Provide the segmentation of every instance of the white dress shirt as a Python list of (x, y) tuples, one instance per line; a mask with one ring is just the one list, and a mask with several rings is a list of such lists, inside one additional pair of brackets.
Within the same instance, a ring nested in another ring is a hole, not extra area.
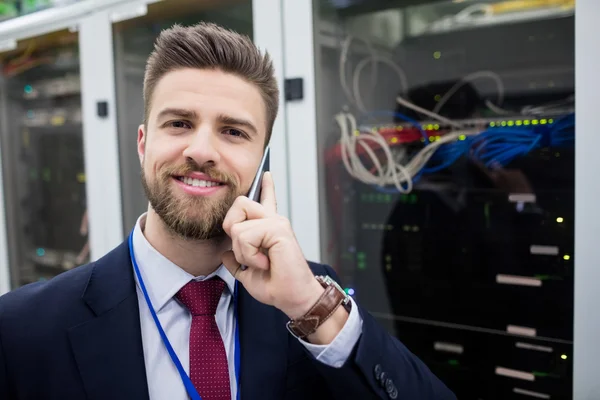
[[(234, 362), (235, 326), (233, 307), (233, 296), (235, 279), (223, 265), (210, 275), (194, 277), (171, 262), (150, 245), (143, 233), (146, 213), (138, 219), (134, 229), (133, 238), (134, 255), (151, 302), (162, 326), (185, 371), (189, 374), (189, 335), (191, 324), (190, 312), (173, 297), (182, 287), (192, 279), (199, 280), (209, 279), (217, 274), (226, 284), (216, 311), (216, 322), (224, 343), (229, 369), (232, 399), (236, 399), (237, 387)], [(150, 400), (187, 400), (188, 396), (180, 376), (163, 343), (136, 276), (143, 348)], [(314, 345), (302, 340), (298, 339), (317, 360), (333, 367), (341, 367), (347, 359), (362, 332), (362, 319), (354, 303), (348, 319), (340, 334), (328, 345)]]

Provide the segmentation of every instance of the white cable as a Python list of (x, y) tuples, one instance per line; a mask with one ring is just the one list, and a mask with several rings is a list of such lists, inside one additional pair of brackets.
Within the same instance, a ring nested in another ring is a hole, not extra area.
[(375, 54), (371, 57), (365, 58), (358, 63), (353, 73), (352, 86), (352, 92), (356, 102), (357, 106), (361, 112), (368, 112), (362, 100), (363, 97), (360, 92), (360, 76), (362, 71), (369, 61), (373, 61), (373, 68), (376, 69), (377, 63), (380, 62), (389, 66), (397, 73), (400, 80), (401, 91), (408, 91), (408, 80), (404, 71), (404, 70), (390, 59)]
[(373, 66), (371, 74), (372, 87), (374, 87), (377, 79), (377, 73), (375, 60), (376, 54), (375, 50), (372, 46), (369, 41), (361, 38), (348, 35), (344, 41), (342, 42), (339, 66), (340, 83), (345, 94), (351, 104), (356, 104), (356, 100), (351, 90), (348, 86), (346, 75), (346, 64), (348, 60), (348, 54), (352, 40), (357, 40), (365, 43), (373, 59)]
[(497, 114), (502, 115), (514, 115), (515, 113), (514, 111), (506, 110), (498, 106), (494, 105), (491, 101), (487, 100), (485, 100), (485, 104), (489, 109)]
[[(469, 23), (475, 20), (488, 19), (494, 16), (492, 4), (473, 4), (456, 13), (453, 18), (455, 22), (464, 24), (465, 23)], [(480, 12), (484, 14), (481, 16), (475, 16), (475, 14)]]
[(470, 81), (477, 79), (486, 77), (492, 79), (496, 82), (498, 89), (498, 96), (497, 105), (499, 106), (502, 104), (504, 96), (504, 86), (500, 77), (496, 73), (489, 71), (479, 71), (468, 75), (464, 77), (452, 86), (450, 90), (443, 96), (433, 109), (433, 113), (438, 114), (442, 108), (446, 103), (462, 86)]
[[(431, 32), (449, 31), (459, 25), (464, 25), (471, 24), (483, 20), (490, 20), (494, 16), (492, 4), (474, 4), (465, 8), (456, 14), (452, 15), (447, 15), (431, 23), (427, 29)], [(483, 15), (473, 15), (479, 12), (483, 12)]]
[(521, 115), (527, 115), (531, 114), (534, 115), (546, 113), (556, 108), (560, 109), (565, 107), (573, 103), (574, 105), (575, 97), (576, 96), (572, 95), (562, 100), (547, 103), (536, 106), (530, 105), (526, 106), (521, 109)]
[(427, 110), (412, 103), (406, 100), (399, 96), (397, 96), (396, 101), (400, 104), (406, 107), (437, 120), (439, 121), (457, 128), (462, 128), (462, 125), (449, 119), (442, 116), (434, 112)]
[[(384, 63), (393, 69), (398, 75), (401, 86), (401, 90), (408, 91), (409, 86), (406, 74), (402, 68), (389, 58), (378, 55), (368, 41), (358, 38), (349, 35), (342, 44), (342, 48), (340, 58), (340, 82), (343, 90), (347, 97), (361, 112), (366, 113), (367, 109), (363, 101), (363, 97), (360, 91), (360, 76), (362, 71), (370, 60), (372, 63), (372, 82), (371, 89), (373, 90), (376, 83), (378, 62)], [(346, 80), (346, 64), (350, 45), (353, 40), (358, 40), (363, 41), (371, 52), (371, 56), (363, 59), (358, 63), (353, 73), (352, 84), (352, 89), (348, 88)], [(432, 112), (416, 105), (399, 96), (396, 99), (398, 103), (419, 113), (430, 117), (456, 128), (461, 128), (461, 125), (448, 119), (443, 117), (436, 112)]]
[[(456, 141), (463, 135), (472, 135), (479, 134), (479, 130), (457, 131), (444, 135), (437, 140), (428, 144), (405, 165), (395, 159), (390, 147), (384, 137), (378, 132), (358, 132), (356, 120), (351, 113), (338, 113), (335, 118), (340, 128), (341, 138), (341, 150), (343, 163), (350, 176), (366, 184), (384, 186), (393, 185), (400, 193), (409, 193), (413, 187), (413, 179), (427, 163), (438, 149), (444, 144)], [(356, 151), (358, 146), (364, 149), (367, 156), (370, 161), (369, 166), (373, 164), (375, 171), (371, 172), (363, 162)], [(384, 154), (384, 162), (383, 163), (368, 144), (374, 142), (380, 146)]]

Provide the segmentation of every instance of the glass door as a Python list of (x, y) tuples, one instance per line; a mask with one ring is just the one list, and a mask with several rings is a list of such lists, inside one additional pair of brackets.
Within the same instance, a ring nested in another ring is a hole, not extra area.
[[(575, 23), (574, 0), (508, 1), (340, 1), (314, 1), (316, 134), (317, 138), (321, 259), (335, 267), (349, 292), (443, 380), (461, 399), (572, 398), (575, 233), (575, 128)], [(292, 193), (295, 203), (305, 199), (302, 193)]]
[(66, 30), (19, 41), (16, 49), (0, 54), (0, 137), (10, 271), (11, 287), (15, 288), (31, 282), (48, 279), (84, 263), (89, 259), (88, 231), (86, 197), (86, 175), (84, 167), (78, 33)]
[(214, 22), (240, 33), (253, 37), (253, 5), (252, 0), (216, 1), (168, 0), (148, 5), (146, 13), (142, 16), (116, 23), (113, 27), (116, 87), (118, 118), (119, 147), (121, 170), (121, 186), (123, 202), (123, 232), (130, 232), (139, 216), (147, 210), (147, 201), (141, 184), (139, 159), (137, 153), (137, 131), (139, 124), (143, 122), (143, 100), (142, 95), (144, 71), (146, 60), (153, 48), (154, 42), (160, 31), (175, 24), (190, 25), (204, 21)]

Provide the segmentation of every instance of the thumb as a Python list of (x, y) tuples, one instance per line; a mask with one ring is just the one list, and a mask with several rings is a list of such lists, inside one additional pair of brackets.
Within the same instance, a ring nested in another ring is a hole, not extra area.
[(225, 251), (222, 256), (222, 263), (235, 279), (239, 280), (240, 276), (243, 271), (241, 264), (237, 261), (234, 253), (232, 250)]

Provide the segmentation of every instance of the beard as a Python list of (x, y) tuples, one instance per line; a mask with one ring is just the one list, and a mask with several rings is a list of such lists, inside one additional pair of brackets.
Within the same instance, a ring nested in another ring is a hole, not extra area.
[[(233, 177), (217, 170), (213, 167), (202, 167), (193, 161), (189, 159), (184, 165), (173, 167), (165, 167), (160, 170), (154, 181), (148, 180), (142, 165), (141, 178), (143, 187), (152, 208), (163, 221), (169, 230), (182, 238), (190, 240), (213, 240), (225, 238), (225, 233), (222, 226), (225, 217), (235, 200), (240, 195), (237, 183)], [(215, 199), (201, 196), (177, 195), (171, 181), (176, 176), (183, 176), (192, 172), (198, 172), (203, 173), (227, 186), (225, 198)]]

